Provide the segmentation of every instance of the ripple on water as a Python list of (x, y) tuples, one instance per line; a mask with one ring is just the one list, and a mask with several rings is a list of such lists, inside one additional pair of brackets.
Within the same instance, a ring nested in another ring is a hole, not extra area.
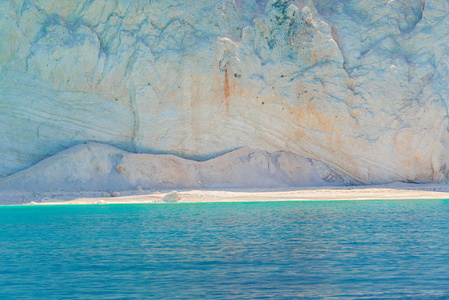
[(208, 297), (243, 298), (277, 298), (326, 297), (347, 298), (360, 297), (373, 298), (442, 297), (449, 296), (449, 200), (389, 201), (372, 201), (248, 203), (216, 203), (161, 205), (45, 206), (0, 207), (0, 298), (83, 298), (90, 297), (111, 299), (120, 298), (187, 298)]

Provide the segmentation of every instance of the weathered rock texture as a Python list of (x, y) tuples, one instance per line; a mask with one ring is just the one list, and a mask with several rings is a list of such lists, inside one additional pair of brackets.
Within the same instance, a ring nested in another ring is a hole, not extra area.
[(22, 171), (0, 180), (0, 190), (45, 191), (117, 191), (137, 189), (141, 190), (181, 188), (185, 189), (214, 188), (272, 188), (314, 185), (341, 185), (345, 184), (343, 179), (321, 162), (311, 160), (289, 152), (282, 151), (271, 153), (243, 148), (207, 161), (200, 162), (169, 155), (136, 154), (127, 152), (108, 145), (93, 143), (87, 143), (72, 147), (42, 161), (26, 170)]
[(167, 153), (203, 160), (243, 147), (268, 151), (285, 151), (323, 162), (342, 176), (356, 183), (375, 183), (395, 181), (443, 182), (448, 180), (449, 126), (447, 105), (449, 97), (449, 4), (443, 0), (216, 0), (88, 1), (12, 0), (0, 2), (0, 176), (6, 176), (31, 166), (44, 158), (83, 141), (100, 141), (132, 152)]

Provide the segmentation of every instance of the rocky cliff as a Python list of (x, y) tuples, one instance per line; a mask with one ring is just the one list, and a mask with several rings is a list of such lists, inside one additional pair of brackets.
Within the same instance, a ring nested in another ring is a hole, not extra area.
[(132, 152), (175, 155), (196, 160), (206, 160), (242, 147), (271, 152), (283, 151), (324, 163), (348, 182), (367, 184), (396, 181), (427, 182), (444, 182), (448, 180), (449, 126), (447, 105), (449, 96), (449, 4), (443, 0), (200, 0), (196, 1), (180, 0), (91, 0), (12, 0), (0, 2), (0, 177), (11, 175), (67, 148), (86, 141), (102, 142)]

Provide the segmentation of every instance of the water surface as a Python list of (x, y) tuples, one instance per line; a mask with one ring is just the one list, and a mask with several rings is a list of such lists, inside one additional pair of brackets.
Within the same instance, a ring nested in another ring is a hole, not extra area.
[(0, 299), (67, 299), (90, 298), (101, 299), (184, 298), (272, 298), (281, 299), (306, 298), (449, 298), (449, 200), (383, 201), (343, 201), (235, 203), (95, 205), (63, 206), (14, 206), (0, 207)]

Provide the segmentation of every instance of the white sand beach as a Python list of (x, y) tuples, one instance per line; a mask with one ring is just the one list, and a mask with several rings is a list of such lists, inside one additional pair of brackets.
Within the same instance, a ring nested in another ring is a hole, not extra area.
[[(419, 184), (394, 183), (390, 184), (366, 186), (324, 187), (309, 187), (289, 189), (251, 189), (221, 190), (177, 190), (177, 199), (173, 202), (184, 203), (213, 202), (246, 202), (269, 201), (319, 201), (370, 200), (405, 199), (449, 199), (449, 185), (435, 184)], [(39, 193), (15, 192), (5, 192), (0, 195), (0, 205), (48, 205), (91, 204), (115, 204), (138, 203), (164, 203), (163, 198), (174, 191), (144, 191), (111, 192), (45, 192)]]

